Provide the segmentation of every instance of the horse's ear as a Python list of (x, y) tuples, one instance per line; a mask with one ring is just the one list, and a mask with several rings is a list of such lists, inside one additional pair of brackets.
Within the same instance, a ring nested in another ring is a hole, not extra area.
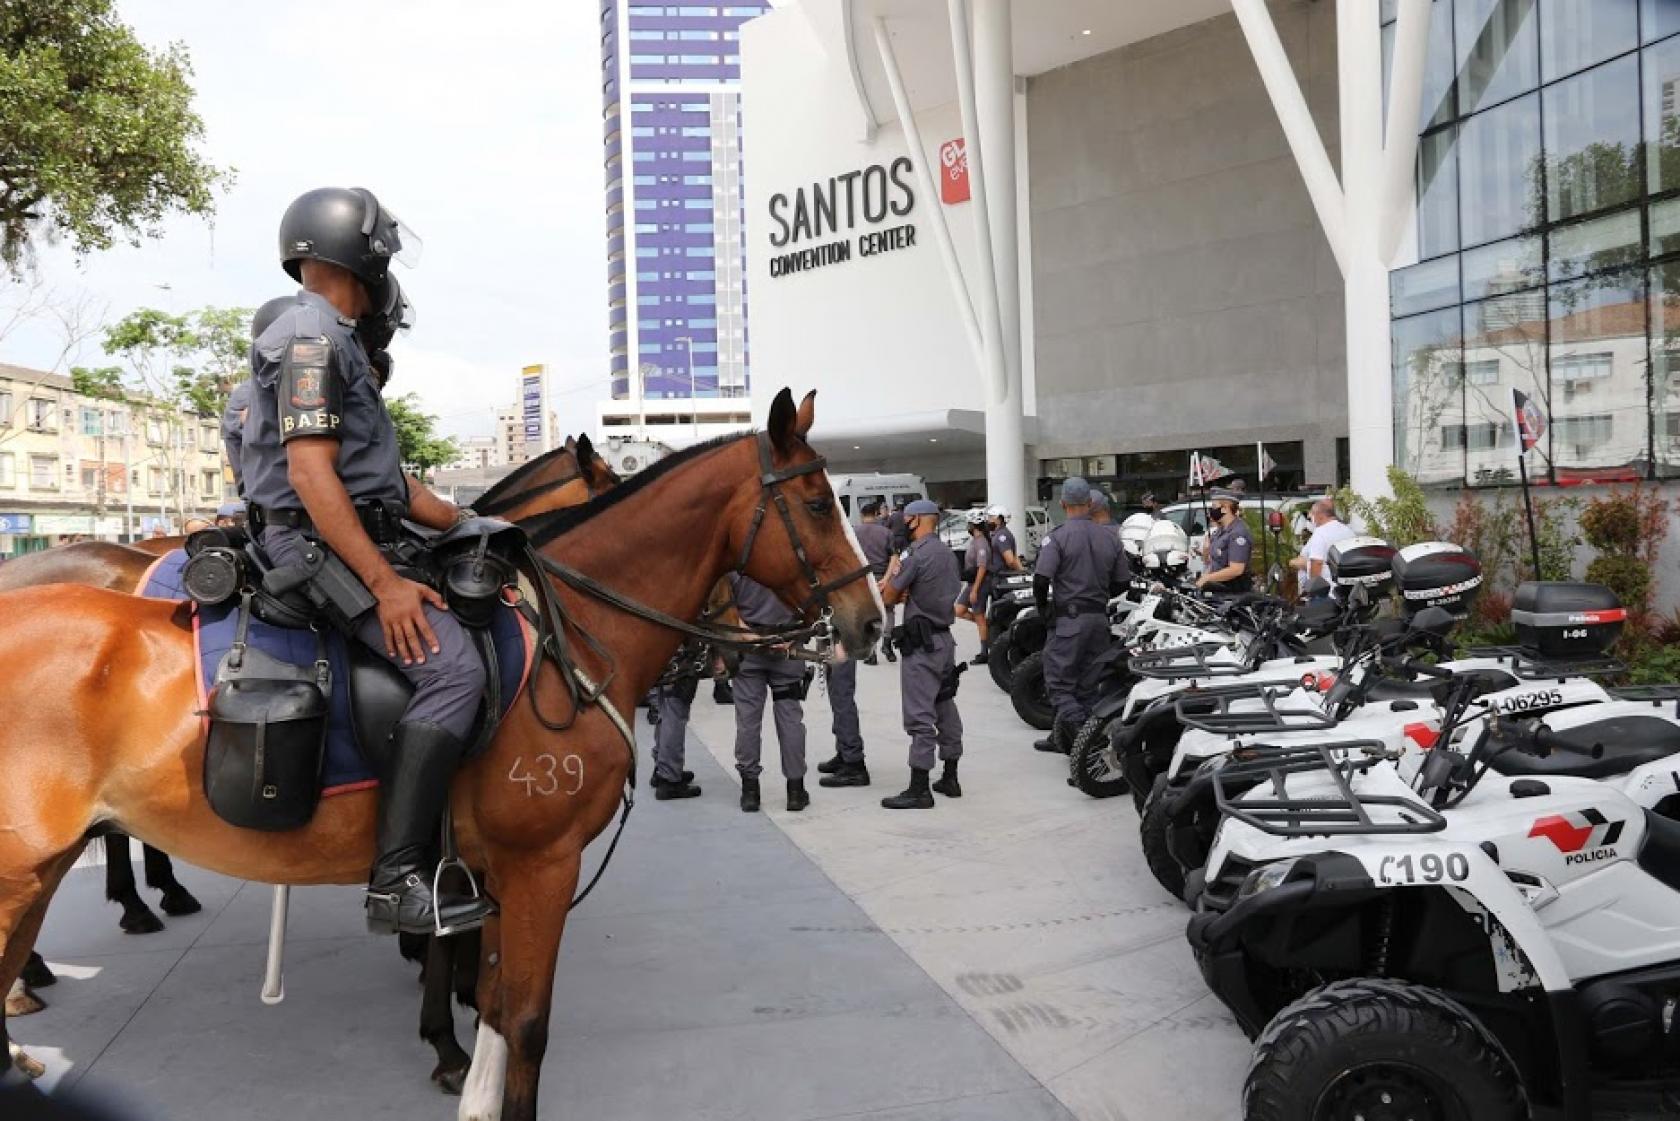
[(578, 446), (576, 438), (569, 435), (566, 440), (565, 445), (565, 450), (576, 455)]
[(796, 428), (798, 418), (790, 390), (785, 387), (774, 398), (769, 414), (768, 423), (768, 433), (776, 450), (784, 455), (790, 454), (798, 435)]
[(580, 469), (585, 474), (586, 478), (593, 478), (597, 456), (590, 439), (587, 434), (582, 434), (574, 440), (568, 439), (568, 445), (573, 451)]
[(803, 399), (798, 409), (794, 429), (800, 438), (807, 438), (814, 422), (814, 406), (816, 394), (816, 390), (812, 390)]

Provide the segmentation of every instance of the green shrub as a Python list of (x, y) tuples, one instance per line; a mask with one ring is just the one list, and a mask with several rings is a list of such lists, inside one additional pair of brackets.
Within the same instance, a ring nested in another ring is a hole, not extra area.
[(1604, 585), (1614, 592), (1631, 617), (1642, 620), (1648, 611), (1651, 588), (1651, 573), (1649, 568), (1639, 557), (1604, 553), (1590, 562), (1586, 571), (1586, 579), (1590, 582)]
[(1338, 506), (1347, 511), (1372, 534), (1399, 548), (1439, 537), (1436, 522), (1428, 507), (1423, 489), (1416, 480), (1401, 468), (1391, 465), (1387, 471), (1392, 495), (1368, 499), (1346, 487), (1337, 494)]

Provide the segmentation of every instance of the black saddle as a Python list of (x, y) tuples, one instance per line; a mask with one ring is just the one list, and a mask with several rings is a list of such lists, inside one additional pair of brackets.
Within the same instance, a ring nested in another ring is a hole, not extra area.
[[(1623, 715), (1567, 729), (1554, 730), (1553, 735), (1579, 746), (1584, 753), (1555, 751), (1544, 757), (1513, 750), (1496, 755), (1490, 765), (1495, 772), (1507, 776), (1606, 778), (1624, 774), (1638, 767), (1680, 753), (1680, 727), (1661, 717), (1653, 715)], [(1600, 757), (1592, 758), (1588, 752), (1602, 750)]]

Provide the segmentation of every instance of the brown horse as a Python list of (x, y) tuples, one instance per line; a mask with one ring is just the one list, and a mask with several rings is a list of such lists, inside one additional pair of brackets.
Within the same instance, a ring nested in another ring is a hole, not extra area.
[[(479, 991), (480, 1027), (460, 1110), (461, 1121), (534, 1121), (558, 950), (585, 847), (613, 818), (634, 761), (622, 718), (663, 670), (682, 637), (670, 622), (696, 618), (718, 578), (736, 569), (770, 588), (810, 619), (827, 616), (847, 650), (861, 656), (878, 640), (883, 608), (818, 460), (805, 439), (814, 418), (814, 394), (797, 409), (785, 389), (773, 404), (767, 433), (728, 437), (675, 455), (600, 499), (529, 522), (538, 553), (567, 625), (548, 645), (568, 654), (580, 690), (599, 684), (601, 703), (574, 704), (564, 670), (547, 660), (485, 754), (464, 766), (454, 783), (452, 802), (463, 854), (485, 877), (501, 911), (486, 925)], [(204, 867), (242, 878), (292, 884), (364, 882), (372, 860), (373, 792), (347, 794), (324, 802), (308, 826), (287, 833), (261, 834), (228, 826), (210, 811), (201, 785), (204, 745), (190, 635), (178, 607), (89, 588), (28, 589), (0, 597), (0, 702), (38, 715), (0, 734), (0, 772), (14, 777), (0, 793), (0, 987), (18, 975), (50, 899), (90, 829), (105, 821)]]

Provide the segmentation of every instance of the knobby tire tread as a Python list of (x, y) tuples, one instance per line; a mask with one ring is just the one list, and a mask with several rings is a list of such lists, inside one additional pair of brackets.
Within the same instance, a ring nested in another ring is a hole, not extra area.
[(1164, 807), (1167, 776), (1159, 777), (1144, 801), (1139, 820), (1139, 831), (1142, 850), (1149, 869), (1161, 887), (1176, 899), (1182, 901), (1186, 885), (1186, 873), (1170, 853), (1166, 842), (1167, 818)]

